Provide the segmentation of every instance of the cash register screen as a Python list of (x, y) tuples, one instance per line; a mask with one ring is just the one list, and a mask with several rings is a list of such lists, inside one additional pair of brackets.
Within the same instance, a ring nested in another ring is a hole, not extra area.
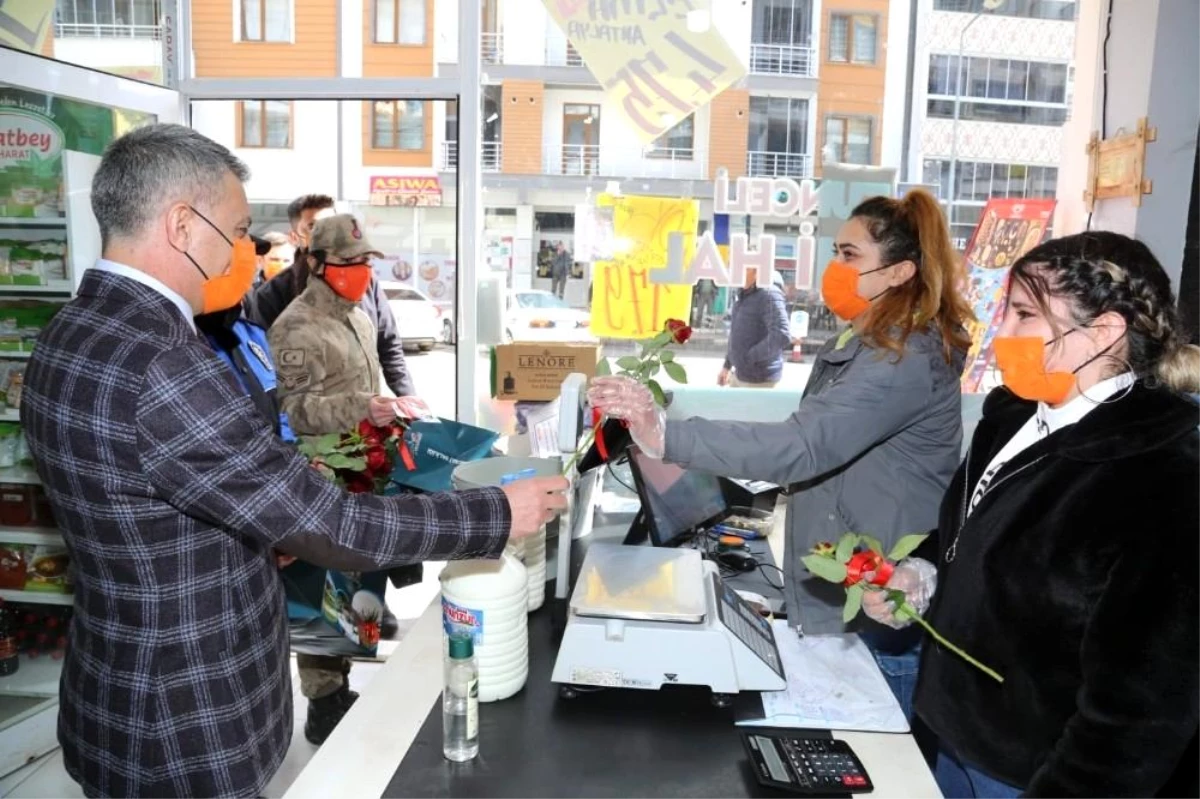
[(692, 471), (648, 457), (634, 446), (629, 451), (631, 468), (642, 505), (651, 543), (656, 546), (672, 546), (701, 527), (720, 521), (729, 512), (719, 479), (715, 476)]

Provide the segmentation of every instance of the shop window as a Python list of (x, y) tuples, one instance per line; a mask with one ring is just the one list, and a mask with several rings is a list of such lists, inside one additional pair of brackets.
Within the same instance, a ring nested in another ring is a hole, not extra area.
[(875, 64), (877, 59), (877, 35), (878, 17), (870, 14), (831, 14), (830, 21), (829, 50), (828, 60), (832, 62), (862, 64)]
[(288, 101), (243, 101), (238, 103), (238, 146), (244, 148), (292, 148), (292, 103)]
[(692, 160), (694, 155), (694, 115), (689, 115), (655, 140), (651, 146), (647, 148), (646, 157), (674, 160)]
[(241, 8), (241, 40), (249, 42), (290, 42), (292, 37), (292, 0), (240, 0)]
[(374, 0), (374, 41), (379, 44), (426, 45), (426, 0)]
[(402, 100), (398, 101), (375, 101), (372, 108), (372, 145), (373, 149), (396, 150), (422, 150), (425, 146), (425, 105), (422, 101)]
[(835, 116), (827, 116), (826, 121), (826, 146), (832, 149), (834, 160), (842, 163), (853, 164), (871, 164), (873, 148), (872, 136), (873, 132), (873, 119), (869, 117)]

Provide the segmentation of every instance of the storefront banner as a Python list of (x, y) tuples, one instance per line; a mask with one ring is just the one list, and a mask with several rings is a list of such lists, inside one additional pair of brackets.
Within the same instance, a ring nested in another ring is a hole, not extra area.
[(1004, 304), (1009, 269), (1020, 257), (1043, 241), (1048, 235), (1055, 206), (1055, 199), (989, 199), (966, 250), (967, 283), (966, 294), (975, 316), (975, 322), (969, 325), (972, 342), (962, 379), (963, 393), (978, 393), (986, 389), (984, 382), (992, 356), (992, 343), (996, 332), (1003, 320)]
[(415, 269), (410, 258), (390, 254), (381, 259), (375, 259), (372, 263), (378, 278), (384, 282), (397, 282), (419, 290), (431, 299), (437, 306), (446, 306), (453, 305), (455, 297), (455, 286), (457, 261), (453, 255), (427, 253), (419, 255)]
[[(696, 9), (690, 0), (543, 0), (547, 9), (642, 143), (648, 144), (746, 75), (746, 69), (704, 9)], [(704, 16), (703, 26), (690, 24), (688, 12)]]
[(436, 174), (424, 175), (396, 176), (374, 176), (370, 178), (369, 189), (369, 204), (375, 206), (441, 207), (442, 203), (442, 191), (439, 179)]
[[(118, 113), (111, 108), (4, 87), (0, 92), (0, 217), (59, 217), (63, 216), (62, 177), (62, 153), (69, 149), (99, 156), (118, 132)], [(153, 120), (151, 115), (134, 112), (120, 112), (120, 127), (132, 127)]]
[(514, 247), (514, 237), (510, 235), (489, 232), (485, 232), (484, 242), (486, 262), (489, 270), (510, 273), (513, 267)]
[(56, 0), (21, 0), (17, 2), (0, 3), (0, 45), (37, 54), (41, 52), (55, 12)]
[(615, 196), (604, 194), (597, 199), (598, 206), (612, 206), (616, 251), (612, 260), (595, 262), (593, 274), (594, 286), (591, 321), (592, 332), (598, 336), (625, 339), (646, 339), (659, 333), (668, 319), (690, 320), (692, 292), (692, 284), (659, 284), (650, 279), (653, 273), (667, 269), (669, 244), (675, 236), (680, 240), (676, 245), (685, 262), (691, 262), (695, 245), (699, 211), (697, 201), (667, 197), (633, 196)]

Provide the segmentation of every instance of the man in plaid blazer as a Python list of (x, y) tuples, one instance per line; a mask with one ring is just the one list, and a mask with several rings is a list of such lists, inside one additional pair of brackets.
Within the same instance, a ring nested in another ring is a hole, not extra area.
[(103, 238), (104, 258), (84, 274), (77, 297), (60, 311), (41, 336), (27, 372), (20, 413), (33, 456), (69, 549), (75, 581), (75, 600), (60, 688), (59, 737), (68, 770), (90, 796), (257, 796), (288, 750), (293, 724), (285, 599), (272, 548), (304, 554), (325, 566), (358, 568), (365, 561), (380, 569), (415, 561), (498, 556), (510, 536), (530, 535), (564, 505), (565, 480), (524, 481), (505, 488), (392, 498), (347, 494), (320, 477), (297, 452), (278, 441), (252, 402), (193, 327), (192, 315), (232, 306), (242, 295), (240, 262), (250, 222), (245, 192), (246, 169), (227, 149), (184, 127), (156, 124), (133, 131), (109, 146), (93, 182), (92, 204)]

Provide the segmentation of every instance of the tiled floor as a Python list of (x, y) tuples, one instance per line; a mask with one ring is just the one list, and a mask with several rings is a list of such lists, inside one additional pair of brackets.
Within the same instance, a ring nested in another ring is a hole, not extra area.
[[(84, 795), (81, 789), (64, 770), (61, 751), (57, 750), (0, 780), (0, 797), (13, 797), (17, 799), (81, 799)], [(382, 642), (379, 648), (380, 657), (384, 658), (393, 651), (408, 628), (421, 614), (439, 591), (438, 576), (443, 564), (426, 564), (424, 583), (399, 590), (389, 585), (387, 602), (400, 621), (400, 633), (397, 641)], [(302, 734), (308, 702), (301, 696), (294, 658), (292, 659), (292, 677), (294, 690), (295, 728), (291, 746), (279, 770), (264, 792), (267, 798), (281, 797), (318, 749), (306, 741)], [(351, 687), (361, 693), (378, 671), (382, 663), (359, 661), (354, 664), (350, 676)]]

